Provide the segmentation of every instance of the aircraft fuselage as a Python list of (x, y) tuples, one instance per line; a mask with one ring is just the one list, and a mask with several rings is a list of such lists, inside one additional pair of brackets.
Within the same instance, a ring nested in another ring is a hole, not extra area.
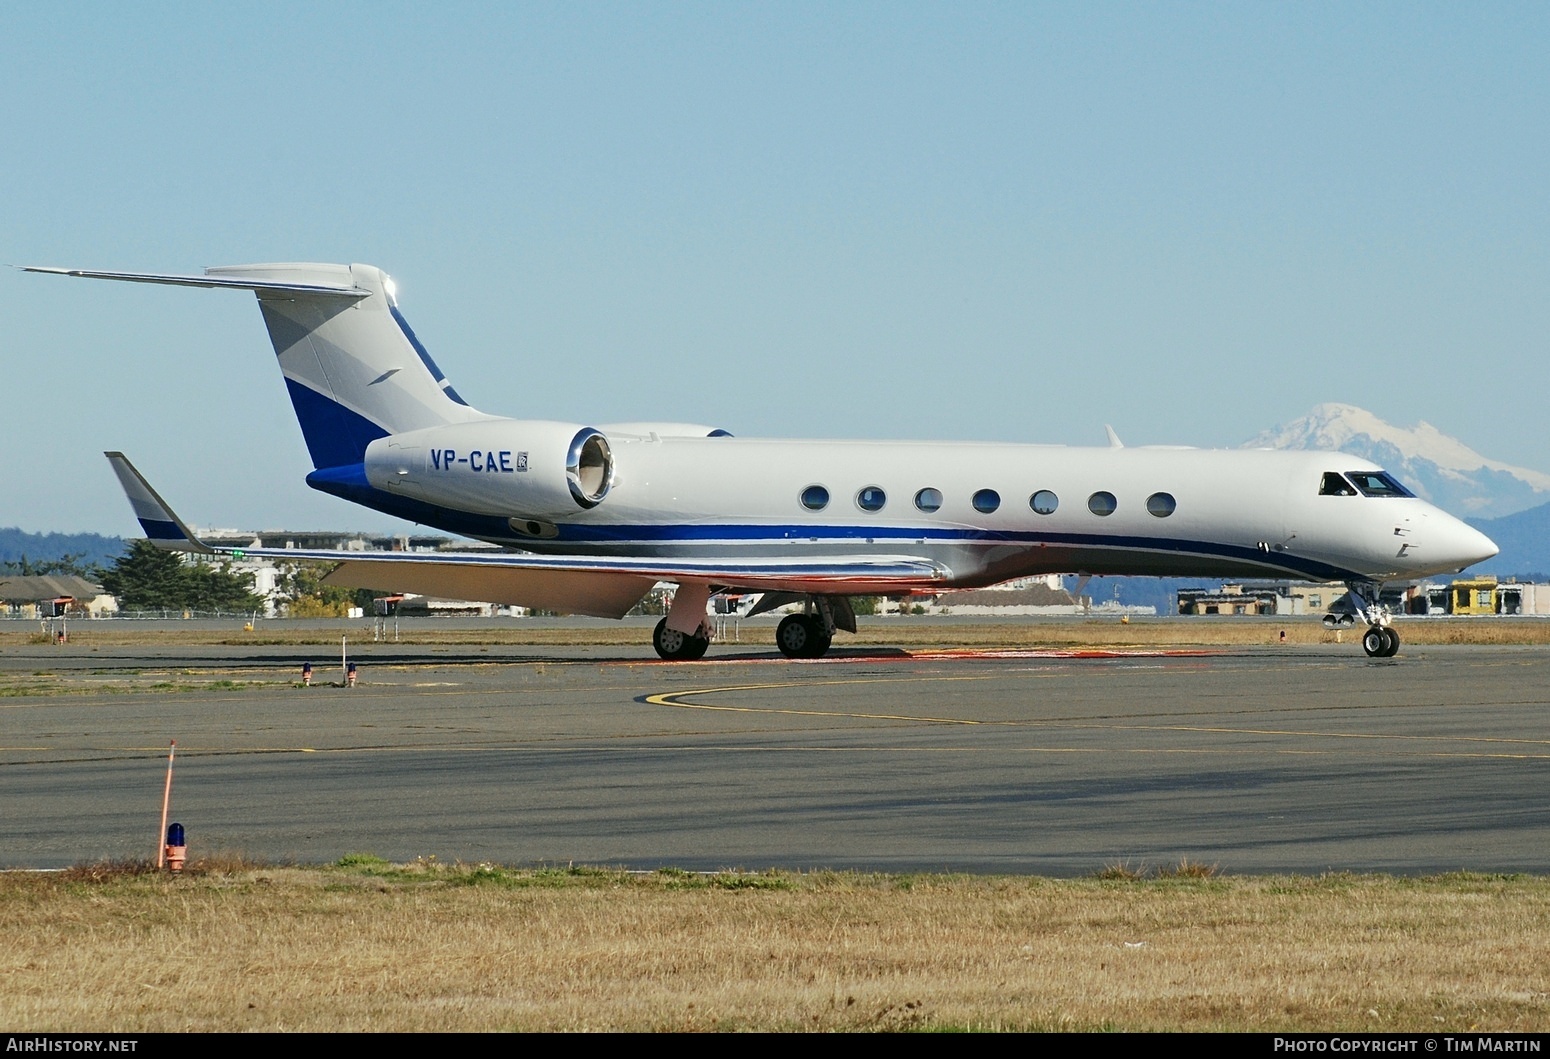
[[(540, 473), (537, 454), (520, 448), (526, 423), (508, 420), (512, 443), (500, 444), (501, 420), (483, 424), (496, 441), (468, 450), (432, 445), (405, 456), (379, 490), (363, 476), (312, 476), (314, 486), (377, 509), (498, 544), (539, 553), (706, 558), (780, 554), (796, 557), (842, 557), (898, 551), (930, 558), (952, 572), (944, 588), (975, 587), (1033, 574), (1056, 573), (1387, 581), (1453, 571), (1495, 552), (1489, 541), (1467, 525), (1414, 496), (1320, 495), (1321, 480), (1327, 473), (1380, 472), (1380, 467), (1345, 454), (1159, 447), (1093, 448), (999, 443), (757, 439), (620, 434), (603, 427), (613, 458), (607, 494), (593, 507), (548, 520), (501, 498), (504, 478)], [(467, 505), (434, 502), (464, 497)]]

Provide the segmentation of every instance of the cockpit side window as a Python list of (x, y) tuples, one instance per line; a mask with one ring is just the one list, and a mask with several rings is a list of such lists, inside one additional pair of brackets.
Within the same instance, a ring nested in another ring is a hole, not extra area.
[(1366, 497), (1413, 497), (1412, 493), (1386, 472), (1354, 471), (1347, 472), (1347, 476)]
[(1319, 489), (1319, 496), (1357, 496), (1357, 491), (1343, 476), (1336, 472), (1324, 472)]

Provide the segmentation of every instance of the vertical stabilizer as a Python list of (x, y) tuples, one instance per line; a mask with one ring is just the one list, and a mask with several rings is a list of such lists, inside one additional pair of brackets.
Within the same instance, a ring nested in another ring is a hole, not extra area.
[[(365, 265), (275, 264), (208, 268), (208, 277), (252, 283), (315, 469), (359, 464), (370, 442), (384, 436), (426, 427), (489, 418), (468, 406), (454, 390), (414, 334), (396, 305), (391, 279), (379, 269)], [(307, 286), (349, 289), (353, 297), (296, 290)]]
[(202, 276), (26, 266), (23, 271), (154, 284), (249, 290), (256, 294), (315, 469), (346, 467), (363, 462), (366, 445), (384, 436), (427, 427), (495, 418), (470, 408), (452, 388), (398, 310), (391, 278), (375, 267), (357, 264), (278, 263), (207, 268)]

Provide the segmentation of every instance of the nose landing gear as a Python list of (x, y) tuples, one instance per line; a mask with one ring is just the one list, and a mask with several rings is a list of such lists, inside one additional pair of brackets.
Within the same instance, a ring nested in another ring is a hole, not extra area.
[(1372, 626), (1363, 635), (1362, 642), (1365, 653), (1370, 657), (1391, 657), (1398, 651), (1400, 640), (1397, 631), (1388, 626)]
[(1369, 626), (1362, 638), (1363, 649), (1369, 657), (1386, 658), (1394, 656), (1400, 647), (1399, 633), (1389, 625), (1390, 615), (1387, 608), (1377, 602), (1381, 588), (1378, 583), (1346, 582), (1353, 602), (1357, 605), (1359, 614), (1366, 620)]

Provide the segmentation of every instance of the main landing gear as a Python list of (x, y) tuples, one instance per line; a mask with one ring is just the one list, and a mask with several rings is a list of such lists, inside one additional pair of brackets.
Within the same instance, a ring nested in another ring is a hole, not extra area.
[(685, 634), (669, 628), (665, 617), (656, 624), (653, 635), (653, 646), (662, 659), (672, 661), (697, 661), (705, 655), (710, 641), (703, 624), (695, 635)]
[[(815, 659), (821, 657), (830, 649), (835, 631), (839, 628), (852, 633), (856, 631), (855, 615), (847, 597), (810, 595), (806, 597), (786, 597), (785, 603), (803, 599), (803, 613), (785, 616), (776, 628), (776, 645), (784, 656), (795, 659)], [(773, 606), (783, 605), (783, 601), (778, 596), (772, 602)]]
[[(795, 603), (802, 604), (802, 613), (787, 615), (776, 628), (776, 646), (785, 657), (795, 659), (818, 659), (829, 651), (836, 630), (856, 631), (854, 611), (847, 597), (808, 595), (784, 592), (767, 592), (747, 614), (751, 616)], [(694, 634), (685, 634), (670, 627), (665, 617), (657, 625), (653, 634), (653, 646), (661, 658), (672, 661), (694, 661), (704, 657), (710, 642), (710, 628), (702, 622)], [(682, 586), (674, 599), (674, 610), (683, 609), (681, 625), (690, 624), (703, 609), (709, 597), (708, 589), (702, 585), (691, 593), (690, 586)]]
[(832, 632), (826, 628), (822, 618), (815, 614), (792, 614), (782, 619), (776, 629), (776, 643), (782, 654), (789, 658), (811, 659), (821, 657), (830, 648), (832, 641)]
[[(787, 615), (776, 628), (776, 645), (785, 657), (796, 659), (817, 659), (830, 649), (836, 630), (856, 632), (855, 614), (848, 597), (811, 595), (783, 592), (767, 592), (749, 612), (751, 616), (795, 603), (802, 603), (802, 613)], [(662, 659), (672, 661), (697, 661), (705, 655), (710, 641), (710, 628), (703, 620), (692, 635), (670, 628), (668, 622), (674, 613), (681, 614), (680, 625), (690, 625), (703, 612), (710, 595), (708, 586), (683, 585), (674, 598), (673, 610), (656, 625), (652, 639), (654, 648)]]

